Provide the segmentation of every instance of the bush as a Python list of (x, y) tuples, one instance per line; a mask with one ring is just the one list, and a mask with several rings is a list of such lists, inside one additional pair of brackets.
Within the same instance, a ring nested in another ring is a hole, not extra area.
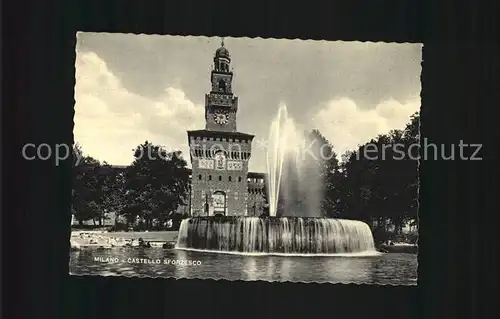
[(188, 215), (186, 214), (174, 213), (171, 218), (172, 220), (172, 227), (167, 230), (170, 230), (175, 231), (179, 230), (182, 220), (188, 218)]
[(418, 238), (418, 232), (415, 232), (407, 234), (397, 234), (392, 231), (387, 231), (382, 227), (378, 227), (373, 230), (374, 241), (376, 245), (378, 245), (389, 240), (393, 242), (399, 242), (413, 244), (417, 244)]
[(418, 240), (418, 232), (413, 232), (406, 235), (406, 242), (410, 243), (411, 244), (417, 244)]
[(143, 221), (140, 221), (138, 224), (133, 227), (133, 230), (136, 231), (143, 231), (147, 230), (146, 225)]
[(128, 225), (125, 223), (116, 223), (114, 226), (109, 229), (109, 231), (115, 232), (119, 232), (128, 231)]
[(389, 235), (387, 231), (382, 227), (377, 227), (373, 229), (373, 236), (375, 244), (378, 245), (388, 240)]
[(83, 225), (73, 225), (72, 224), (71, 229), (76, 230), (88, 230), (101, 229), (105, 227), (103, 226), (89, 224), (85, 224)]

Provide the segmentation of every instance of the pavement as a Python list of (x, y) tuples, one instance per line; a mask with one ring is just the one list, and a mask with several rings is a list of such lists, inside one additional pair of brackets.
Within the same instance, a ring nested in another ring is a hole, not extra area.
[[(178, 231), (153, 231), (149, 232), (100, 232), (99, 235), (103, 237), (109, 237), (118, 238), (126, 240), (137, 240), (141, 237), (144, 241), (159, 242), (172, 242), (177, 240)], [(84, 231), (72, 232), (75, 233), (91, 233)]]

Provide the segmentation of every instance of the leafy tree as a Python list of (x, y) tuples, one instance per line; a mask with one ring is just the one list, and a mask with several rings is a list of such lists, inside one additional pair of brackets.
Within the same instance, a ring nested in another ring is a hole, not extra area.
[(72, 212), (81, 225), (86, 221), (98, 217), (98, 210), (100, 198), (98, 191), (98, 179), (96, 175), (96, 172), (100, 165), (99, 161), (89, 156), (84, 156), (80, 144), (75, 144), (73, 151), (73, 171)]
[(104, 162), (101, 166), (98, 173), (99, 178), (98, 189), (99, 202), (101, 215), (99, 221), (101, 225), (105, 216), (104, 214), (114, 212), (115, 214), (115, 222), (119, 212), (120, 213), (124, 209), (126, 204), (125, 197), (126, 192), (125, 185), (125, 174), (118, 169), (113, 168), (112, 166)]
[(336, 191), (334, 192), (338, 198), (338, 208), (340, 217), (345, 218), (355, 219), (368, 221), (372, 218), (376, 211), (374, 200), (377, 195), (374, 191), (377, 187), (377, 181), (375, 177), (377, 173), (377, 166), (375, 162), (362, 155), (366, 153), (366, 146), (360, 146), (358, 150), (351, 152), (343, 157), (348, 160), (343, 162), (340, 169), (335, 176), (335, 183)]
[(72, 167), (76, 167), (79, 163), (80, 159), (84, 158), (83, 157), (83, 153), (81, 145), (79, 143), (75, 143), (73, 146), (72, 153)]
[(125, 195), (127, 206), (123, 213), (129, 221), (133, 220), (135, 216), (139, 216), (144, 219), (147, 229), (151, 229), (153, 219), (164, 220), (169, 213), (176, 210), (180, 204), (186, 204), (189, 184), (189, 172), (186, 167), (187, 163), (182, 157), (181, 152), (167, 152), (164, 148), (146, 141), (134, 150), (134, 161), (127, 169), (125, 175), (125, 183), (127, 191)]
[(417, 112), (411, 116), (409, 124), (405, 128), (403, 132), (403, 140), (406, 146), (411, 162), (411, 168), (407, 168), (415, 173), (415, 175), (407, 185), (406, 190), (406, 194), (408, 201), (407, 221), (411, 221), (413, 225), (417, 225), (416, 221), (418, 217), (418, 200), (419, 178), (418, 155), (419, 147), (415, 147), (415, 145), (420, 145), (420, 116), (419, 112)]
[(327, 183), (326, 196), (335, 199), (335, 211), (339, 217), (368, 221), (377, 220), (381, 226), (388, 220), (394, 225), (397, 233), (401, 231), (403, 225), (407, 222), (416, 219), (418, 212), (418, 163), (415, 159), (418, 148), (414, 146), (419, 142), (419, 114), (415, 113), (406, 127), (402, 130), (393, 130), (387, 134), (381, 135), (365, 144), (360, 146), (357, 150), (348, 152), (342, 155), (342, 161), (338, 168), (331, 176), (331, 183)]
[(124, 188), (123, 177), (107, 163), (101, 163), (97, 160), (89, 156), (84, 156), (80, 144), (75, 144), (73, 151), (73, 171), (74, 175), (73, 198), (72, 212), (81, 225), (84, 221), (91, 220), (96, 221), (101, 225), (106, 217), (106, 213), (115, 212), (123, 208), (124, 200)]
[(324, 188), (322, 191), (324, 192), (324, 197), (321, 206), (322, 213), (326, 216), (333, 217), (337, 217), (337, 207), (336, 184), (337, 174), (340, 167), (337, 155), (332, 144), (316, 129), (314, 129), (306, 135), (310, 143), (314, 143), (312, 149), (312, 155), (318, 165), (321, 178)]

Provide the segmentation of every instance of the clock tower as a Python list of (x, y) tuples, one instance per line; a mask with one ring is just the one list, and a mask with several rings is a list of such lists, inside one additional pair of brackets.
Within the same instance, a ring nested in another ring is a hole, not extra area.
[(221, 47), (217, 49), (213, 61), (214, 62), (211, 73), (211, 91), (205, 97), (205, 109), (206, 129), (214, 131), (236, 132), (236, 114), (238, 106), (238, 98), (233, 94), (232, 89), (233, 72), (230, 68), (231, 59), (229, 53), (222, 39)]
[(210, 75), (211, 83), (211, 90), (205, 97), (205, 130), (188, 131), (188, 137), (192, 167), (190, 199), (190, 216), (236, 215), (243, 216), (248, 215), (248, 165), (251, 155), (251, 146), (254, 136), (237, 131), (236, 120), (236, 115), (238, 108), (238, 99), (232, 92), (233, 73), (230, 67), (231, 57), (222, 39), (220, 48), (216, 50), (213, 61), (213, 67)]

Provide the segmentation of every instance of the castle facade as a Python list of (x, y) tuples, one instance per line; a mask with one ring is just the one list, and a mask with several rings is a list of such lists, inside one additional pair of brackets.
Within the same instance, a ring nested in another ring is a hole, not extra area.
[(212, 216), (218, 214), (228, 216), (258, 216), (263, 213), (266, 202), (264, 173), (249, 172), (248, 168), (252, 153), (252, 143), (255, 136), (237, 131), (238, 97), (233, 94), (232, 87), (233, 73), (230, 68), (231, 58), (229, 52), (222, 41), (221, 47), (216, 50), (213, 60), (214, 65), (211, 74), (211, 90), (205, 97), (205, 128), (187, 132), (190, 151), (190, 160), (192, 165), (191, 184), (188, 213), (192, 216)]

